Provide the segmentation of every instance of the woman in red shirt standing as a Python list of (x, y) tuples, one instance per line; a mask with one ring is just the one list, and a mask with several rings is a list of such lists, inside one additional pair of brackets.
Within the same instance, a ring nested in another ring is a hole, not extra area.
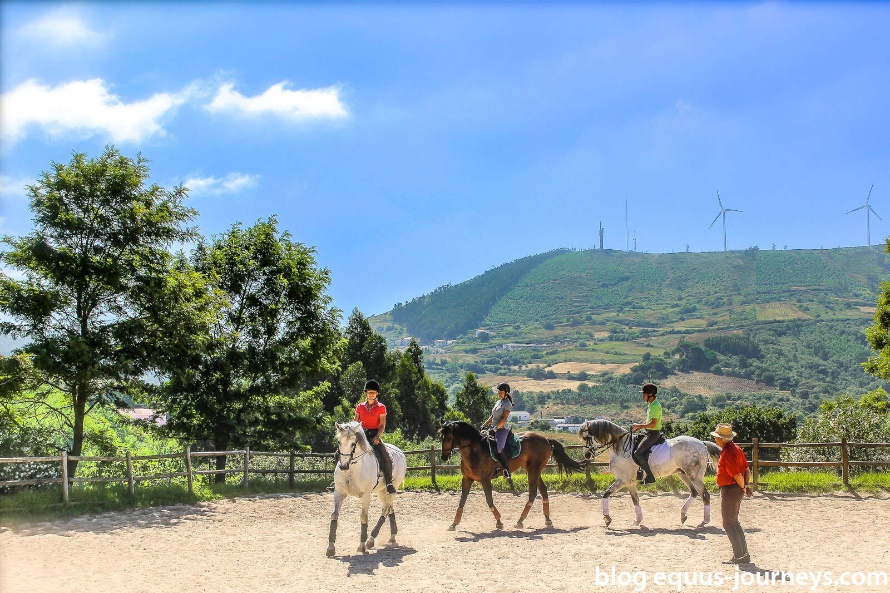
[(366, 382), (364, 388), (366, 400), (357, 405), (354, 421), (360, 422), (380, 464), (388, 493), (395, 494), (396, 490), (392, 482), (392, 461), (381, 438), (385, 432), (386, 422), (386, 406), (377, 400), (380, 388), (378, 382), (372, 379)]
[(751, 562), (744, 532), (738, 519), (741, 502), (744, 496), (750, 497), (752, 493), (749, 484), (750, 473), (747, 460), (742, 450), (732, 440), (738, 434), (732, 430), (731, 424), (718, 424), (715, 431), (710, 433), (715, 439), (717, 445), (722, 449), (718, 464), (716, 482), (721, 491), (721, 506), (723, 525), (732, 545), (733, 557), (728, 563), (737, 564), (746, 564)]

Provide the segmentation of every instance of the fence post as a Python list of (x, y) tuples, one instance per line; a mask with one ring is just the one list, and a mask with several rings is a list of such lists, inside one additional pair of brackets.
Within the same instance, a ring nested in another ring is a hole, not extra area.
[(247, 488), (249, 484), (248, 470), (249, 468), (249, 457), (250, 455), (249, 448), (246, 447), (244, 453), (243, 481), (244, 487)]
[(432, 484), (438, 494), (440, 491), (436, 479), (436, 470), (435, 447), (431, 446), (430, 451), (431, 474), (431, 478)]
[(849, 455), (846, 437), (841, 437), (842, 477), (843, 484), (845, 488), (849, 488)]
[(67, 451), (63, 450), (61, 455), (62, 473), (62, 499), (64, 504), (68, 504), (69, 502), (68, 472), (68, 456)]
[(295, 452), (291, 449), (289, 459), (289, 471), (288, 484), (290, 489), (293, 489), (295, 486)]
[(133, 469), (132, 464), (131, 453), (128, 449), (126, 452), (126, 465), (127, 469), (128, 491), (129, 495), (133, 498), (135, 498), (135, 481), (133, 475)]
[(188, 491), (189, 495), (194, 495), (193, 480), (193, 474), (191, 458), (190, 451), (190, 445), (186, 445), (184, 451), (186, 469), (187, 477)]
[(752, 489), (756, 492), (758, 488), (759, 472), (759, 439), (756, 437), (752, 439), (752, 464), (753, 468), (752, 475)]

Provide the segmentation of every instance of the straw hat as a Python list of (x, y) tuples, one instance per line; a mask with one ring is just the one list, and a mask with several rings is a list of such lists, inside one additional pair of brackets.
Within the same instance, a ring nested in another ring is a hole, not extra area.
[(722, 423), (717, 425), (716, 430), (710, 433), (710, 435), (719, 438), (726, 440), (731, 440), (738, 435), (732, 429), (732, 425), (728, 423)]

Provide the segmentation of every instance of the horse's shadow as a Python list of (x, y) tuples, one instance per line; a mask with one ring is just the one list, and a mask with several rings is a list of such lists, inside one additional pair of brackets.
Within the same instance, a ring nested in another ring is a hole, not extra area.
[(395, 567), (400, 565), (405, 558), (417, 552), (413, 547), (396, 544), (383, 544), (374, 551), (365, 553), (356, 553), (352, 555), (338, 558), (348, 564), (347, 576), (360, 574), (371, 575), (381, 567)]
[(531, 531), (522, 529), (500, 529), (492, 531), (479, 533), (469, 532), (464, 532), (457, 536), (456, 540), (462, 542), (476, 542), (498, 538), (505, 538), (518, 539), (530, 541), (543, 540), (545, 535), (554, 534), (569, 534), (588, 529), (585, 527), (577, 527), (569, 529), (565, 529), (550, 527), (545, 527)]
[(633, 536), (637, 536), (650, 537), (660, 535), (673, 535), (682, 536), (692, 539), (704, 540), (706, 535), (721, 535), (725, 533), (723, 529), (715, 526), (693, 527), (661, 528), (651, 528), (641, 524), (638, 528), (624, 529), (608, 528), (605, 535), (614, 537)]

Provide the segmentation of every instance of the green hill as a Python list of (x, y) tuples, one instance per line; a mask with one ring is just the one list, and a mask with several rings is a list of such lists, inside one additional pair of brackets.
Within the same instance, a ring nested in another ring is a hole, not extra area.
[[(517, 260), (457, 285), (441, 287), (369, 320), (394, 345), (409, 335), (427, 346), (427, 365), (445, 381), (450, 390), (468, 369), (488, 379), (541, 380), (542, 370), (546, 381), (524, 391), (550, 391), (576, 387), (583, 381), (600, 383), (611, 375), (629, 375), (634, 367), (655, 356), (678, 368), (671, 358), (691, 356), (689, 348), (676, 350), (683, 341), (703, 346), (708, 368), (685, 367), (681, 370), (750, 380), (752, 391), (773, 391), (773, 398), (789, 397), (800, 411), (812, 408), (824, 397), (874, 388), (882, 383), (863, 372), (860, 365), (870, 354), (863, 332), (871, 323), (880, 283), (890, 278), (890, 260), (882, 246), (814, 250), (759, 250), (707, 253), (648, 254), (605, 250), (558, 250)], [(725, 335), (743, 335), (752, 341), (754, 356), (731, 349), (726, 340), (705, 340)], [(634, 380), (657, 371), (651, 361), (636, 370)]]

